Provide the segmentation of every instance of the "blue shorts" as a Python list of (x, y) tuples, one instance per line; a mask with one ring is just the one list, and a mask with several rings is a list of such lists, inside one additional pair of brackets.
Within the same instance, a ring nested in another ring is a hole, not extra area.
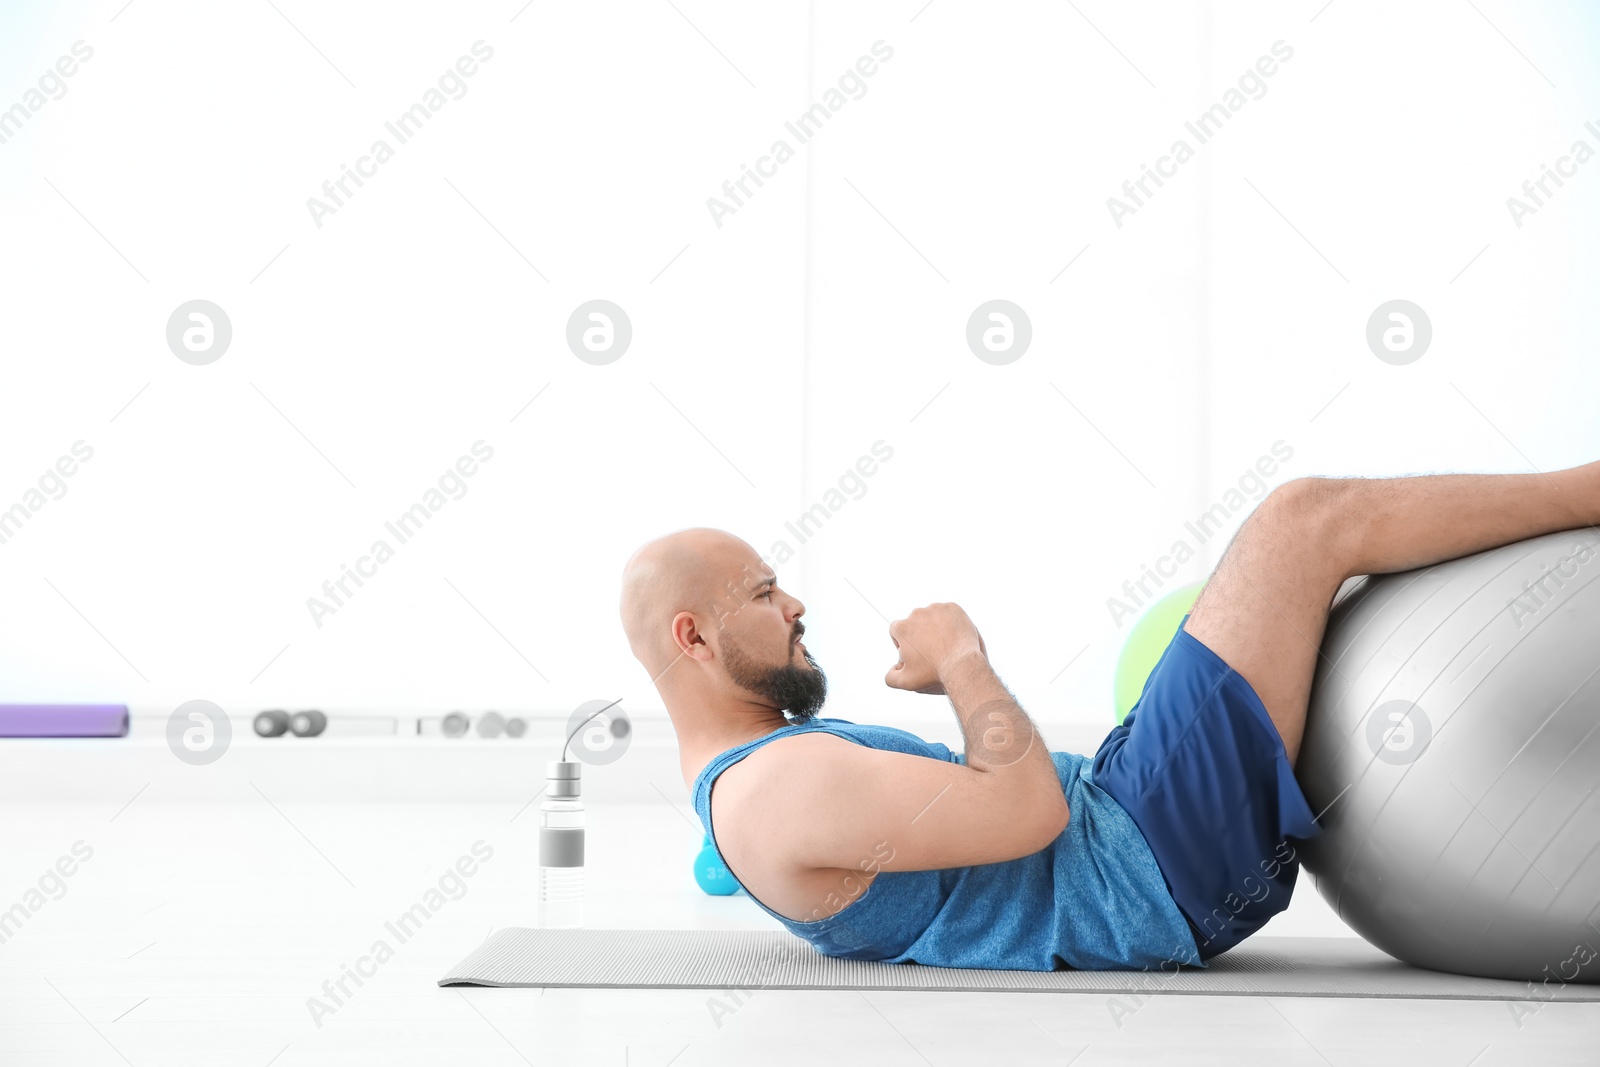
[(1301, 861), (1292, 839), (1306, 840), (1322, 833), (1296, 780), (1280, 736), (1252, 686), (1203, 643), (1181, 628), (1149, 677), (1138, 703), (1104, 740), (1092, 760), (1092, 781), (1125, 808), (1143, 833), (1180, 911), (1187, 917), (1202, 961), (1238, 944), (1288, 906)]

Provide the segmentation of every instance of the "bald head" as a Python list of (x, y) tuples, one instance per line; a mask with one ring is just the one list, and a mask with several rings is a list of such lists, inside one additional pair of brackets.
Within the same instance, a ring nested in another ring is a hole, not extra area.
[(677, 531), (643, 545), (624, 567), (620, 612), (633, 653), (650, 674), (680, 735), (718, 751), (750, 733), (812, 718), (825, 703), (827, 677), (802, 643), (804, 604), (779, 586), (774, 572), (749, 544), (722, 530), (701, 527)]
[[(719, 602), (730, 599), (729, 584), (737, 591), (746, 572), (763, 572), (758, 554), (746, 543), (726, 531), (702, 527), (677, 531), (646, 543), (626, 563), (622, 579), (621, 618), (633, 653), (655, 678), (677, 658), (679, 651), (671, 632), (672, 620), (684, 610), (702, 616), (707, 624), (718, 615)], [(730, 600), (721, 611), (737, 610), (738, 600)]]

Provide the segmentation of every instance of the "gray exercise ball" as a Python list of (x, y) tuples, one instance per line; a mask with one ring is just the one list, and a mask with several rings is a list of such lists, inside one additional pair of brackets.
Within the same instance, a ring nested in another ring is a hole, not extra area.
[(1414, 571), (1361, 578), (1346, 585), (1334, 605), (1322, 645), (1296, 776), (1324, 832), (1300, 844), (1300, 856), (1319, 893), (1348, 925), (1381, 950), (1412, 965), (1460, 974), (1551, 983), (1600, 981), (1600, 532), (1587, 528), (1538, 537)]

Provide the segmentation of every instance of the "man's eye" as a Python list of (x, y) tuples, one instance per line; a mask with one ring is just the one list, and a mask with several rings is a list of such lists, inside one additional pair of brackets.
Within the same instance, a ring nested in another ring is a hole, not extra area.
[(768, 590), (761, 595), (764, 597), (770, 599), (772, 595), (772, 590)]

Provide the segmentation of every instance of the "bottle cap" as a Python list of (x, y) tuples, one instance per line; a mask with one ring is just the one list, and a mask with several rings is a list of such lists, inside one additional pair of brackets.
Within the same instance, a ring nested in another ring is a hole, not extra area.
[(581, 795), (581, 763), (577, 761), (547, 761), (547, 796), (559, 798), (574, 798)]

